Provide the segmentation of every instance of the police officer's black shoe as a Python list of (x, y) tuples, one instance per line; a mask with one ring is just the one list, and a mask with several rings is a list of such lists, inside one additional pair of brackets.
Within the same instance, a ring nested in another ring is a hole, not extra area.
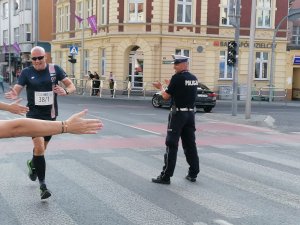
[(160, 175), (156, 178), (152, 178), (152, 182), (156, 183), (165, 184), (170, 184), (170, 178), (162, 177), (164, 176)]
[(196, 177), (192, 177), (189, 175), (188, 174), (185, 178), (191, 182), (196, 182)]

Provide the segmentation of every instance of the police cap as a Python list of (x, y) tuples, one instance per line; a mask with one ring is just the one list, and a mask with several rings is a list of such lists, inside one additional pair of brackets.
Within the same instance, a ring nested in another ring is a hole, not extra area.
[(185, 62), (188, 62), (189, 58), (189, 57), (182, 55), (172, 55), (174, 61), (171, 63), (176, 64), (177, 64)]

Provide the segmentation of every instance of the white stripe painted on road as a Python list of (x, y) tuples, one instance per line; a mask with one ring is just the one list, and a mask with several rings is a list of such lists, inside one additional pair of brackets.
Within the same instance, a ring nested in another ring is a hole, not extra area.
[(76, 161), (66, 159), (68, 160), (48, 160), (48, 163), (55, 168), (59, 168), (59, 172), (83, 188), (91, 194), (103, 202), (112, 209), (135, 224), (142, 225), (150, 225), (155, 224), (168, 225), (166, 224), (175, 225), (183, 225), (185, 222), (173, 214), (159, 207), (145, 199), (139, 195), (134, 193), (118, 184), (105, 177), (91, 169), (84, 166)]
[[(263, 197), (267, 199), (271, 200), (280, 204), (283, 204), (293, 208), (300, 209), (300, 196), (292, 193), (271, 187), (252, 180), (248, 180), (240, 177), (211, 167), (202, 165), (201, 170), (204, 175), (212, 178), (228, 185), (233, 186), (237, 188)], [(183, 165), (184, 162), (184, 158), (181, 158), (178, 163)], [(250, 168), (248, 170), (250, 171), (254, 168)], [(212, 161), (215, 158), (211, 158)], [(200, 156), (204, 157), (203, 154)], [(226, 163), (225, 161), (221, 163)], [(207, 155), (205, 157), (208, 158)], [(247, 162), (242, 162), (245, 163)]]
[(4, 164), (0, 164), (0, 175), (1, 179), (0, 186), (0, 192), (3, 197), (7, 202), (17, 219), (21, 225), (28, 225), (53, 224), (76, 225), (77, 223), (73, 221), (71, 217), (64, 212), (55, 202), (51, 201), (51, 198), (45, 202), (40, 200), (40, 193), (38, 187), (38, 185), (34, 184), (35, 188), (30, 183), (29, 179), (26, 174), (18, 168), (15, 164), (11, 163), (6, 163)]
[(234, 225), (226, 221), (222, 220), (214, 220), (215, 223), (221, 225)]
[(153, 134), (160, 136), (163, 134), (156, 132), (149, 130), (148, 130), (134, 126), (120, 122), (113, 120), (112, 120), (105, 118), (89, 114), (89, 116), (91, 116), (95, 118), (98, 118), (105, 121), (109, 121), (109, 122), (117, 124), (131, 128), (142, 131)]
[(295, 160), (285, 159), (281, 156), (278, 155), (276, 156), (269, 154), (265, 154), (257, 152), (240, 152), (238, 153), (253, 157), (254, 158), (262, 159), (268, 161), (276, 163), (287, 166), (292, 167), (299, 169), (300, 169), (300, 162), (299, 160)]
[[(241, 204), (232, 201), (203, 188), (198, 185), (191, 185), (183, 179), (172, 177), (172, 182), (175, 185), (166, 186), (167, 189), (181, 196), (186, 199), (217, 213), (230, 218), (239, 218), (247, 216), (251, 216), (257, 214), (255, 211)], [(104, 157), (104, 159), (143, 178), (148, 180), (154, 175), (160, 174), (160, 171), (147, 166), (144, 164), (131, 159), (126, 157)], [(162, 156), (156, 156), (161, 160)]]
[[(205, 154), (201, 154), (201, 157), (218, 162), (218, 163), (229, 166), (232, 168), (236, 168), (238, 171), (243, 170), (252, 172), (250, 173), (252, 174), (256, 174), (262, 177), (266, 177), (268, 179), (272, 178), (272, 179), (280, 181), (291, 186), (296, 186), (300, 187), (300, 176), (299, 176), (285, 172), (279, 170), (249, 162), (220, 154), (216, 153), (208, 153), (210, 154), (203, 153)], [(268, 155), (263, 155), (267, 158), (261, 157), (259, 158), (262, 159), (268, 160)], [(244, 152), (240, 152), (240, 154), (244, 154)]]
[(155, 116), (158, 114), (148, 113), (129, 113), (129, 115), (140, 116)]

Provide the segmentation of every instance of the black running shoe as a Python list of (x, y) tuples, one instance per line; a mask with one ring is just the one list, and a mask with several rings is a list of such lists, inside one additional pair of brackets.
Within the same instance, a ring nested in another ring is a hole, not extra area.
[(152, 182), (156, 183), (165, 184), (170, 184), (170, 178), (167, 178), (161, 175), (160, 175), (156, 178), (152, 178)]
[(196, 178), (194, 177), (189, 176), (191, 175), (187, 175), (185, 178), (191, 182), (196, 182)]
[(49, 198), (51, 195), (51, 193), (47, 188), (45, 184), (42, 184), (40, 187), (40, 195), (42, 200), (45, 199)]
[(29, 170), (28, 173), (29, 178), (33, 181), (35, 181), (37, 178), (37, 174), (36, 170), (32, 165), (32, 160), (27, 160), (27, 166)]

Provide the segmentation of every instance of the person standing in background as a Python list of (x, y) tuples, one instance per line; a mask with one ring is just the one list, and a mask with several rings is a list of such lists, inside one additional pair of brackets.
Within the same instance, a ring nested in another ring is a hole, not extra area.
[(3, 82), (4, 78), (1, 73), (0, 75), (0, 85), (2, 89), (2, 90), (4, 94), (4, 86)]
[(115, 96), (114, 95), (114, 84), (115, 82), (114, 77), (112, 72), (110, 72), (109, 79), (109, 86), (111, 94), (111, 97)]
[(95, 96), (99, 94), (100, 82), (100, 77), (97, 72), (94, 72), (92, 80), (92, 88), (93, 88), (92, 92), (92, 96)]

